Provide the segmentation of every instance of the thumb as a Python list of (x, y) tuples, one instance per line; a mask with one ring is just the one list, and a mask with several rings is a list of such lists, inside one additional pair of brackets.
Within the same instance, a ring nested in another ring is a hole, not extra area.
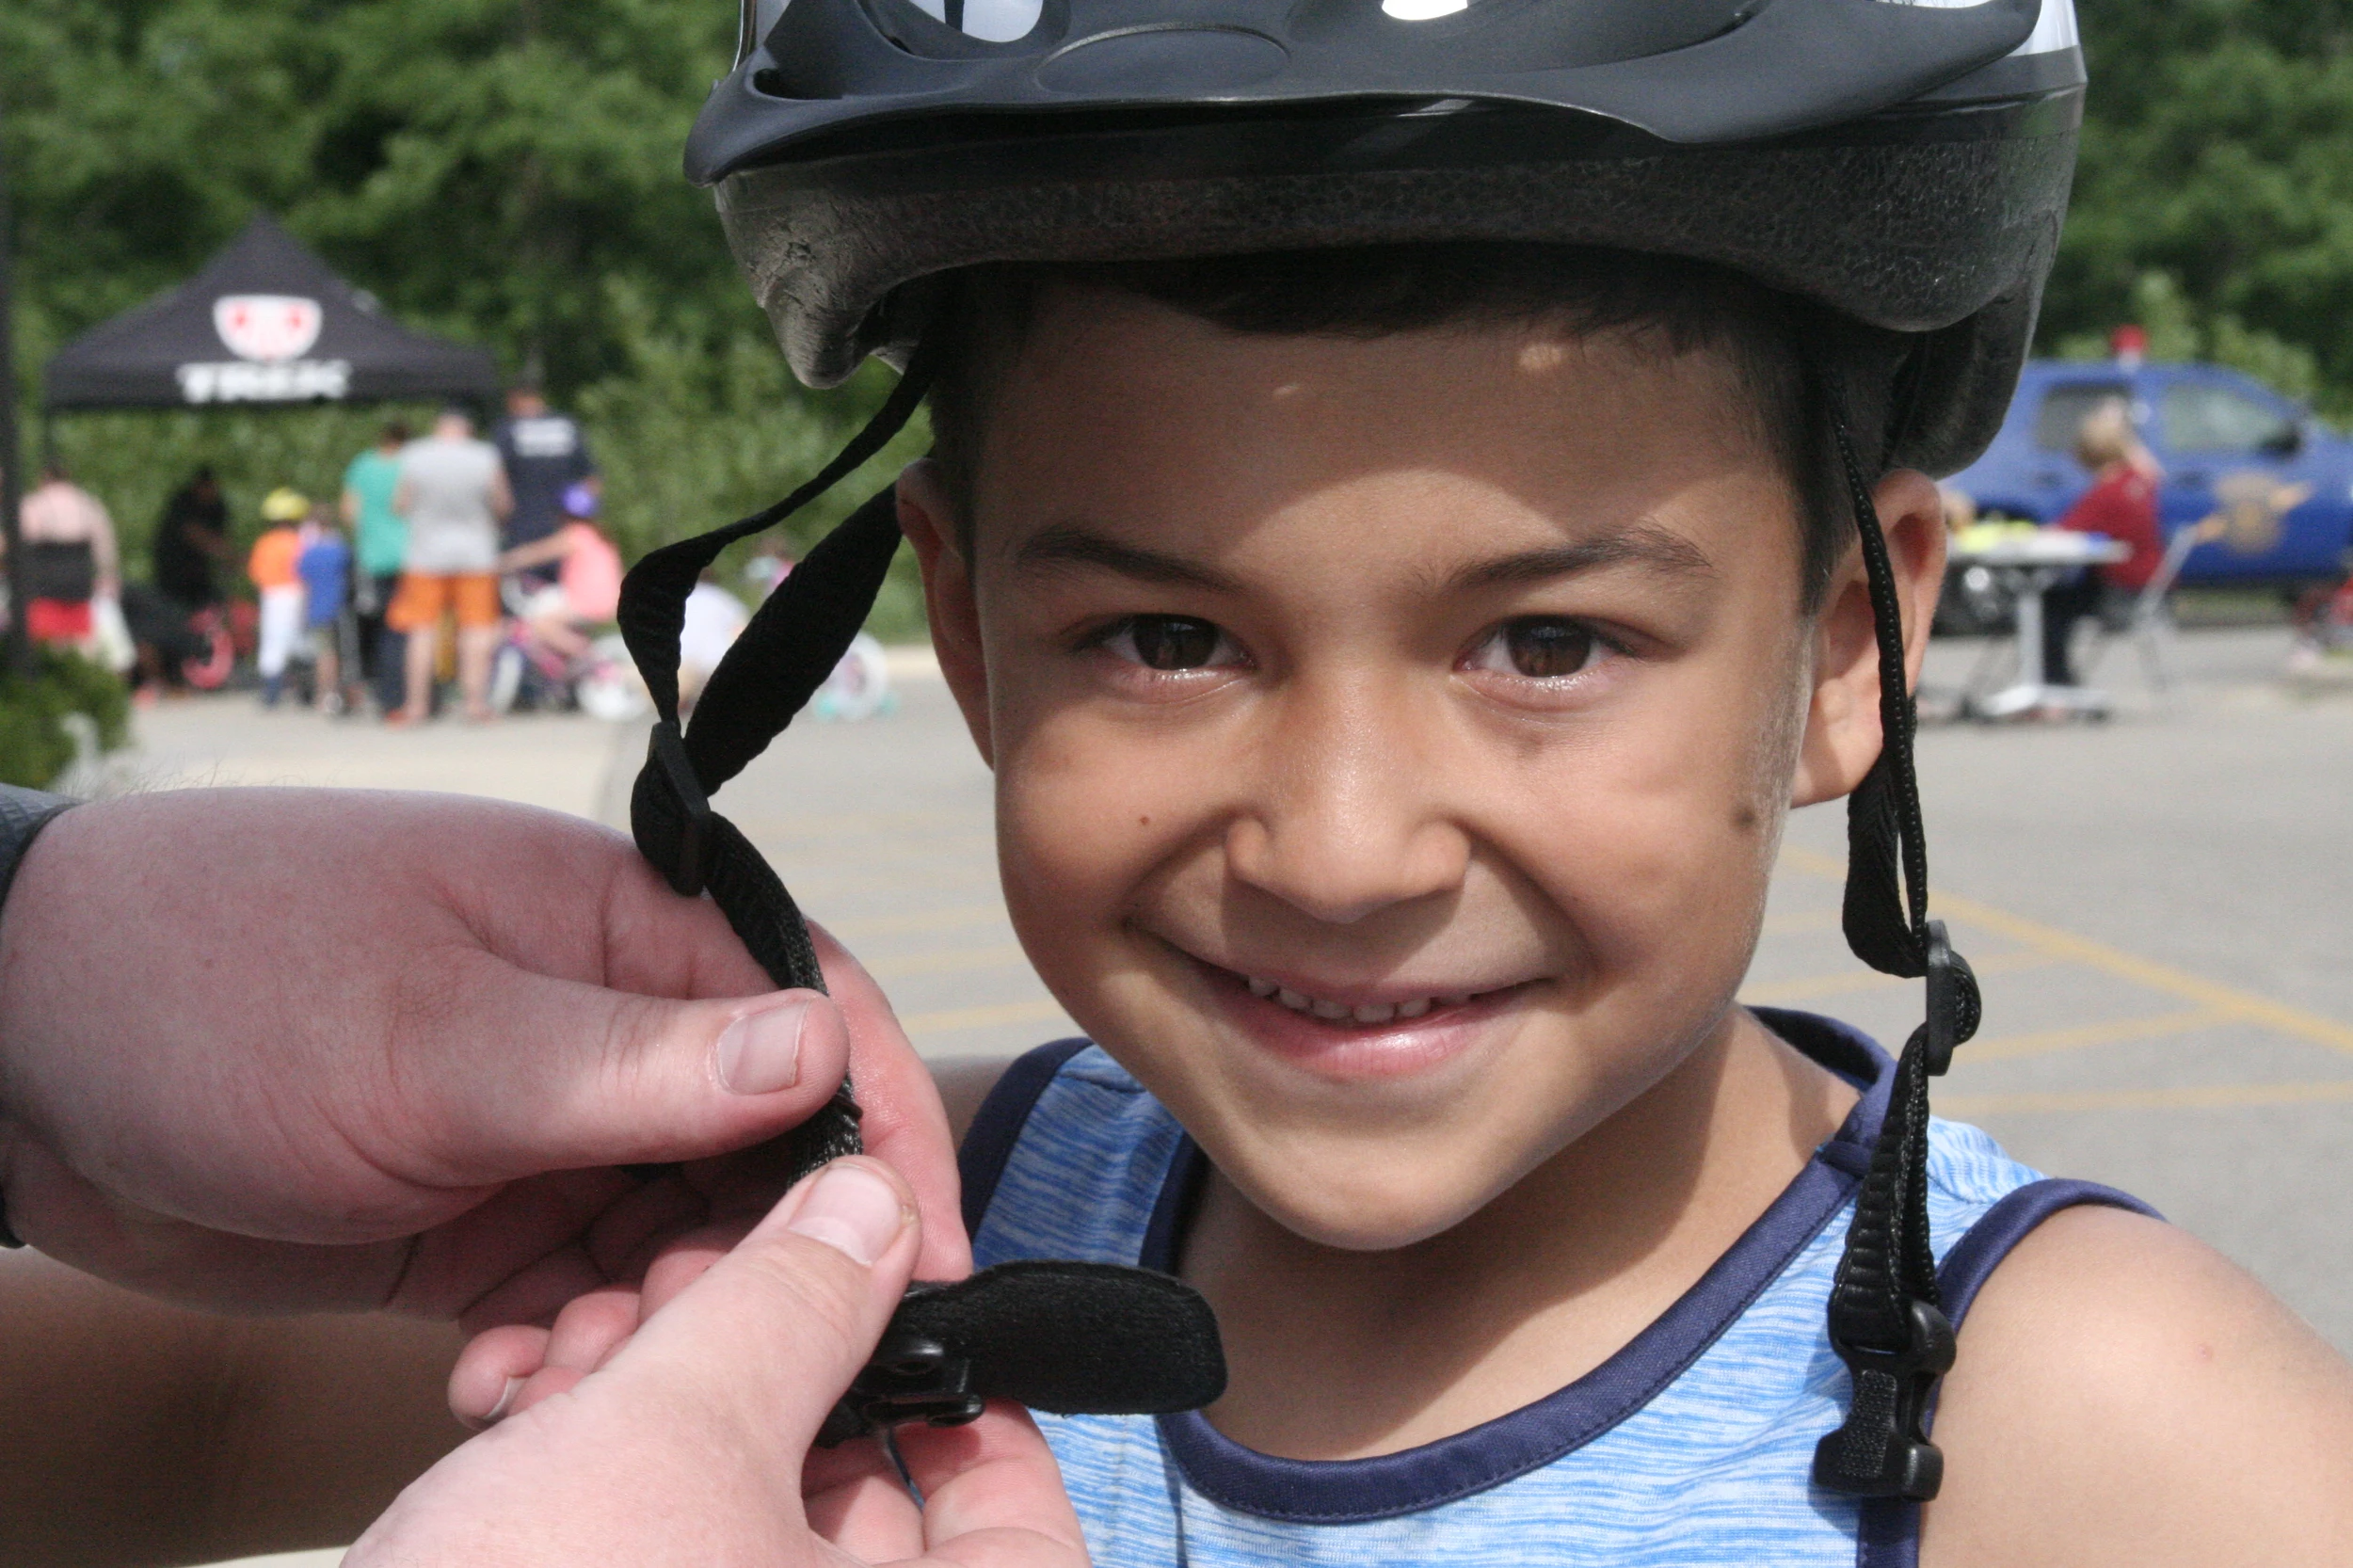
[(702, 1407), (732, 1416), (746, 1436), (797, 1468), (835, 1403), (871, 1355), (912, 1272), (921, 1229), (913, 1192), (892, 1168), (869, 1157), (835, 1160), (800, 1183), (736, 1246), (648, 1319), (605, 1368), (615, 1382), (641, 1386), (664, 1400), (691, 1389)]
[(408, 1099), (424, 1125), (401, 1129), (409, 1147), (433, 1151), (450, 1185), (485, 1185), (556, 1169), (696, 1159), (744, 1147), (796, 1127), (829, 1098), (846, 1070), (848, 1033), (839, 1007), (818, 992), (795, 990), (726, 1000), (673, 1000), (530, 973), (488, 953), (464, 954), (443, 1007), (400, 1020), (392, 1049)]

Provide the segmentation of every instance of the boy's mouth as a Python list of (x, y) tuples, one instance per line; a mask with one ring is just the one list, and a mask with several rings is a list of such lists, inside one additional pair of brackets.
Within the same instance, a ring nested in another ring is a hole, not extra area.
[(1525, 984), (1420, 989), (1410, 983), (1340, 988), (1337, 996), (1321, 995), (1295, 977), (1279, 979), (1225, 967), (1180, 949), (1176, 951), (1222, 987), (1256, 998), (1296, 1016), (1340, 1031), (1376, 1030), (1408, 1024), (1428, 1027), (1485, 1004), (1503, 1000), (1525, 988)]
[(1437, 1010), (1465, 1005), (1474, 999), (1474, 993), (1459, 992), (1420, 996), (1398, 1002), (1368, 1002), (1353, 1004), (1311, 996), (1269, 979), (1244, 975), (1240, 977), (1253, 995), (1273, 1000), (1285, 1008), (1330, 1022), (1371, 1026), (1418, 1018)]

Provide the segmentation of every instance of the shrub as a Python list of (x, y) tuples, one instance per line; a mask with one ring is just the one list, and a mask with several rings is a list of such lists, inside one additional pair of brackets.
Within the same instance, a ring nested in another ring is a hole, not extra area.
[(75, 760), (77, 747), (68, 715), (81, 714), (92, 725), (100, 750), (120, 748), (128, 739), (129, 699), (124, 684), (108, 669), (72, 652), (45, 649), (39, 651), (36, 671), (28, 677), (0, 670), (0, 782), (36, 788), (49, 787)]

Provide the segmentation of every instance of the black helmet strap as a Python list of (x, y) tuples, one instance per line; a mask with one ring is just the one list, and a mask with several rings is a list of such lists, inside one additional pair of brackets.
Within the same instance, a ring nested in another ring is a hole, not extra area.
[[(732, 524), (649, 552), (623, 581), (620, 627), (658, 712), (648, 757), (632, 792), (632, 825), (638, 850), (681, 897), (709, 893), (763, 971), (779, 988), (826, 989), (806, 920), (773, 868), (709, 799), (785, 728), (834, 669), (872, 606), (901, 537), (891, 489), (871, 498), (818, 544), (760, 607), (708, 680), (688, 729), (680, 723), (680, 641), (688, 594), (725, 547), (784, 520), (878, 453), (913, 415), (931, 381), (933, 358), (920, 346), (884, 407), (824, 470), (779, 503)], [(1213, 1315), (1196, 1291), (1165, 1274), (1084, 1263), (1019, 1260), (949, 1285), (911, 1285), (872, 1360), (833, 1411), (819, 1437), (827, 1446), (915, 1420), (949, 1426), (975, 1418), (991, 1397), (1059, 1413), (1155, 1413), (1198, 1408), (1222, 1394), (1226, 1375)], [(787, 1137), (791, 1180), (862, 1147), (857, 1102), (846, 1078), (827, 1105)]]
[(1916, 715), (1906, 672), (1900, 600), (1877, 511), (1849, 428), (1837, 378), (1817, 367), (1815, 379), (1829, 420), (1860, 541), (1878, 646), (1882, 750), (1849, 803), (1849, 863), (1842, 922), (1852, 952), (1882, 973), (1927, 980), (1926, 1018), (1905, 1044), (1836, 1273), (1829, 1308), (1830, 1339), (1852, 1376), (1853, 1394), (1847, 1420), (1817, 1445), (1813, 1478), (1820, 1487), (1864, 1496), (1926, 1500), (1941, 1485), (1942, 1455), (1925, 1434), (1936, 1384), (1953, 1361), (1955, 1335), (1941, 1309), (1926, 1203), (1929, 1078), (1946, 1070), (1953, 1048), (1974, 1034), (1981, 1016), (1977, 985), (1966, 961), (1951, 949), (1942, 922), (1928, 919), (1927, 858), (1913, 750)]

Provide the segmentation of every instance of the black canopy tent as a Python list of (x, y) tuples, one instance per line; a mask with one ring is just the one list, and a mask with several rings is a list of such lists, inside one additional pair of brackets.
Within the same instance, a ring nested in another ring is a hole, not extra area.
[(85, 333), (61, 348), (43, 370), (43, 413), (80, 409), (277, 406), (440, 398), (488, 403), (501, 389), (497, 367), (488, 352), (402, 328), (267, 216), (260, 216), (191, 280)]

